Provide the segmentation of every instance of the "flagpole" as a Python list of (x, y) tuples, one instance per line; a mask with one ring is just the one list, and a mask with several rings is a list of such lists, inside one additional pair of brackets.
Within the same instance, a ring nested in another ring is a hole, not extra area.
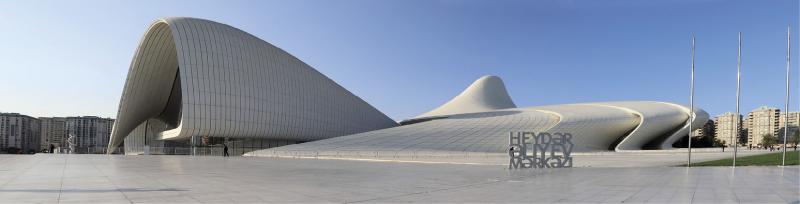
[(783, 148), (782, 161), (782, 166), (785, 166), (787, 144), (788, 126), (789, 113), (790, 87), (790, 64), (791, 42), (791, 36), (790, 31), (791, 29), (790, 24), (787, 28), (787, 37), (786, 66), (786, 104), (785, 106), (786, 110), (786, 114), (784, 124)]
[(738, 41), (737, 64), (737, 75), (736, 98), (736, 113), (735, 117), (737, 118), (735, 131), (734, 146), (732, 166), (735, 167), (736, 165), (736, 160), (738, 148), (738, 142), (740, 135), (741, 122), (740, 109), (740, 95), (741, 63), (741, 52), (742, 38), (742, 34), (743, 33), (739, 32)]
[(695, 57), (695, 36), (693, 32), (692, 35), (692, 48), (691, 71), (690, 94), (690, 109), (689, 122), (688, 145), (688, 150), (687, 167), (691, 167), (691, 144), (693, 129), (692, 124), (694, 120), (694, 112), (693, 103), (694, 91), (694, 87)]

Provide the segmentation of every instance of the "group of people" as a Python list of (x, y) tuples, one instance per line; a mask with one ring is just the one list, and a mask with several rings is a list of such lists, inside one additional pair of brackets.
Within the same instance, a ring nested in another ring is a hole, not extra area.
[[(779, 146), (755, 146), (755, 147), (751, 145), (747, 148), (750, 149), (760, 149), (772, 151), (780, 151), (781, 149), (781, 147)], [(797, 150), (797, 146), (795, 144), (794, 149), (795, 150)]]
[(775, 151), (776, 149), (779, 150), (782, 148), (778, 147), (777, 148), (773, 146), (769, 146), (764, 148), (767, 149), (770, 151)]

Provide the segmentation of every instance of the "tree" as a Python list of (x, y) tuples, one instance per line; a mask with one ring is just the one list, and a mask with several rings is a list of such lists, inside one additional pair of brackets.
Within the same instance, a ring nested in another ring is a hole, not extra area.
[(726, 141), (718, 139), (719, 138), (715, 138), (714, 141), (713, 146), (716, 147), (722, 147), (722, 151), (724, 152), (724, 148), (726, 147)]
[(698, 143), (698, 147), (714, 147), (714, 142), (715, 144), (714, 138), (710, 136), (702, 136), (704, 137), (700, 137)]
[(764, 147), (769, 147), (775, 145), (777, 142), (777, 138), (771, 134), (765, 134), (762, 136), (762, 140), (761, 142)]
[(742, 129), (739, 134), (738, 143), (741, 147), (742, 146), (748, 143), (747, 138), (748, 140), (748, 133), (747, 129)]

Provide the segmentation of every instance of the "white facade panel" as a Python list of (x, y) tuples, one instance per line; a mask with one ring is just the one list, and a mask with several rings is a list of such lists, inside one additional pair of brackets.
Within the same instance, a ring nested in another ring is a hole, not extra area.
[[(280, 49), (247, 33), (227, 25), (205, 20), (190, 18), (166, 18), (154, 22), (145, 34), (134, 57), (124, 89), (115, 126), (112, 135), (110, 147), (119, 145), (124, 137), (143, 122), (152, 118), (167, 120), (169, 112), (176, 107), (167, 107), (170, 97), (180, 97), (179, 116), (172, 129), (160, 133), (160, 139), (177, 139), (195, 136), (285, 139), (299, 141), (311, 141), (396, 126), (396, 123), (370, 105), (306, 64)], [(171, 94), (170, 88), (177, 77), (180, 81), (180, 96)]]
[[(310, 156), (359, 157), (384, 154), (425, 156), (457, 155), (507, 152), (509, 147), (509, 133), (522, 131), (533, 132), (571, 133), (574, 152), (619, 151), (632, 151), (652, 149), (671, 149), (673, 143), (688, 134), (689, 109), (684, 106), (671, 103), (651, 101), (632, 101), (554, 105), (523, 108), (505, 108), (513, 105), (500, 79), (494, 76), (486, 76), (479, 79), (460, 94), (445, 104), (416, 118), (404, 121), (402, 126), (328, 139), (251, 152), (246, 155), (255, 156)], [(708, 119), (708, 114), (700, 109), (695, 109), (694, 129), (700, 128)]]

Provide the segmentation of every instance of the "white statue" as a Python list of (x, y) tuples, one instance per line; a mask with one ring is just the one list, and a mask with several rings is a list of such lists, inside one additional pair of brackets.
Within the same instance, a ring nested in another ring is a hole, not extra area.
[(75, 145), (75, 136), (73, 134), (69, 134), (69, 136), (67, 140), (68, 146), (69, 147), (68, 154), (72, 154), (74, 153)]

